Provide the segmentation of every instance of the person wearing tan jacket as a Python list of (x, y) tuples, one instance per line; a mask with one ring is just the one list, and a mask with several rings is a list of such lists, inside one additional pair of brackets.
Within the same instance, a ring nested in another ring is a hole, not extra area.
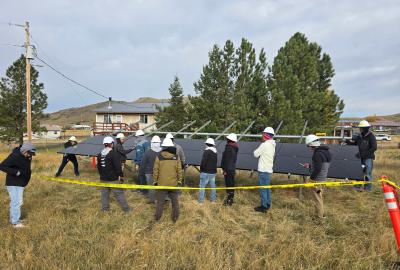
[[(153, 171), (153, 181), (154, 185), (165, 186), (182, 186), (183, 172), (181, 162), (179, 156), (177, 155), (176, 148), (173, 143), (171, 139), (165, 138), (162, 144), (163, 149), (158, 155), (155, 160)], [(171, 199), (172, 207), (172, 219), (174, 223), (178, 220), (179, 215), (179, 211), (178, 190), (158, 189), (157, 188), (155, 198), (156, 196), (156, 208), (155, 219), (157, 222), (161, 218), (163, 211), (165, 200), (167, 196)]]

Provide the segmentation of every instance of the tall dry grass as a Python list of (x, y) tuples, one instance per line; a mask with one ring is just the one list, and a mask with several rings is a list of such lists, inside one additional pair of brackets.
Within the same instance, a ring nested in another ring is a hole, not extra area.
[[(304, 191), (304, 199), (300, 201), (294, 190), (272, 190), (273, 206), (267, 215), (256, 213), (252, 210), (259, 202), (258, 191), (238, 191), (235, 206), (227, 208), (221, 205), (224, 192), (218, 192), (218, 203), (200, 205), (196, 202), (197, 192), (184, 192), (181, 198), (181, 217), (175, 225), (170, 220), (170, 206), (168, 206), (160, 223), (153, 223), (154, 206), (147, 203), (141, 195), (129, 191), (125, 194), (134, 212), (126, 216), (113, 200), (109, 214), (100, 212), (100, 190), (96, 188), (50, 182), (40, 178), (39, 174), (52, 175), (57, 170), (61, 157), (53, 152), (44, 150), (35, 157), (33, 168), (36, 174), (26, 189), (23, 210), (29, 228), (17, 230), (8, 225), (8, 195), (4, 189), (0, 194), (0, 202), (2, 206), (0, 213), (0, 269), (241, 269), (387, 269), (397, 260), (396, 245), (388, 215), (379, 186), (375, 186), (372, 193), (356, 193), (351, 187), (331, 188), (325, 190), (325, 203), (328, 219), (322, 222), (313, 218), (314, 211), (309, 190)], [(400, 150), (396, 149), (379, 150), (374, 173), (376, 178), (384, 172), (394, 180), (399, 176)], [(91, 168), (87, 159), (81, 158), (81, 179), (97, 179), (96, 171)], [(250, 177), (249, 172), (240, 172), (238, 181), (243, 185), (256, 183), (256, 177)], [(191, 185), (197, 185), (198, 174), (192, 169), (189, 179)], [(273, 183), (288, 182), (285, 175), (274, 175)], [(68, 165), (63, 176), (73, 178), (72, 167)], [(223, 186), (222, 178), (218, 177), (218, 185)], [(7, 153), (0, 153), (1, 160)], [(0, 182), (5, 178), (2, 173)]]

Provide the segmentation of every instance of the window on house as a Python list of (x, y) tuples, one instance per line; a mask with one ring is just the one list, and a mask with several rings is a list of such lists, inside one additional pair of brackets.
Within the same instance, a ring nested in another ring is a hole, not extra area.
[(104, 117), (104, 121), (102, 122), (107, 123), (112, 123), (112, 115), (109, 114), (105, 114)]
[(145, 124), (149, 123), (148, 122), (148, 115), (140, 115), (140, 123)]
[(113, 122), (117, 123), (121, 123), (122, 121), (122, 115), (115, 115), (115, 119), (114, 117), (115, 121)]

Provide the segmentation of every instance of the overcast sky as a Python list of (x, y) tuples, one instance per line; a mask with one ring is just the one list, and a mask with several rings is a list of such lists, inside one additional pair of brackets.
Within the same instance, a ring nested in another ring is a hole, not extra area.
[[(270, 64), (279, 49), (297, 31), (305, 33), (309, 40), (319, 43), (325, 52), (331, 56), (336, 73), (333, 82), (333, 87), (339, 96), (344, 99), (346, 106), (344, 116), (362, 116), (376, 114), (380, 115), (400, 113), (400, 1), (378, 1), (374, 0), (352, 1), (266, 1), (242, 1), (222, 0), (218, 1), (118, 0), (95, 0), (91, 1), (53, 0), (32, 1), (2, 0), (0, 19), (0, 77), (4, 76), (7, 68), (24, 50), (3, 44), (24, 44), (23, 28), (7, 26), (6, 22), (23, 23), (27, 20), (31, 23), (31, 32), (38, 49), (38, 55), (64, 73), (113, 99), (131, 101), (143, 96), (169, 98), (168, 88), (175, 74), (179, 76), (183, 85), (185, 94), (193, 94), (193, 83), (199, 79), (203, 66), (208, 62), (208, 53), (214, 43), (222, 44), (229, 38), (237, 45), (244, 36), (259, 50), (264, 47)], [(47, 67), (39, 67), (40, 81), (44, 83), (49, 103), (48, 112), (104, 101), (105, 100), (69, 83)]]

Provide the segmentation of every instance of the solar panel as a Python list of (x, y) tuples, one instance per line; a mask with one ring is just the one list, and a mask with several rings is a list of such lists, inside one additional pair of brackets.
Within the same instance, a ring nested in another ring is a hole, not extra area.
[[(288, 143), (277, 143), (274, 164), (274, 172), (297, 175), (309, 175), (309, 171), (298, 163), (311, 163), (312, 150), (304, 144)], [(360, 159), (355, 158), (358, 151), (358, 146), (353, 146), (329, 145), (333, 157), (328, 174), (328, 178), (363, 180), (363, 174)], [(246, 170), (257, 170), (258, 161), (253, 155), (254, 150), (260, 145), (260, 142), (239, 142), (239, 149), (237, 163), (237, 169)], [(199, 166), (201, 161), (202, 155), (205, 148), (204, 140), (188, 139), (176, 139), (176, 143), (182, 146), (184, 150), (186, 158), (186, 164), (190, 165)], [(103, 148), (102, 141), (105, 136), (96, 136), (87, 139), (75, 146), (62, 151), (59, 153), (66, 153), (89, 156), (97, 156)], [(218, 166), (220, 165), (222, 154), (226, 144), (226, 141), (216, 141), (216, 146), (218, 153)], [(123, 145), (125, 149), (132, 149), (136, 143), (137, 137), (128, 137), (126, 141)], [(133, 151), (126, 156), (130, 160), (134, 159), (135, 155), (135, 151)]]

